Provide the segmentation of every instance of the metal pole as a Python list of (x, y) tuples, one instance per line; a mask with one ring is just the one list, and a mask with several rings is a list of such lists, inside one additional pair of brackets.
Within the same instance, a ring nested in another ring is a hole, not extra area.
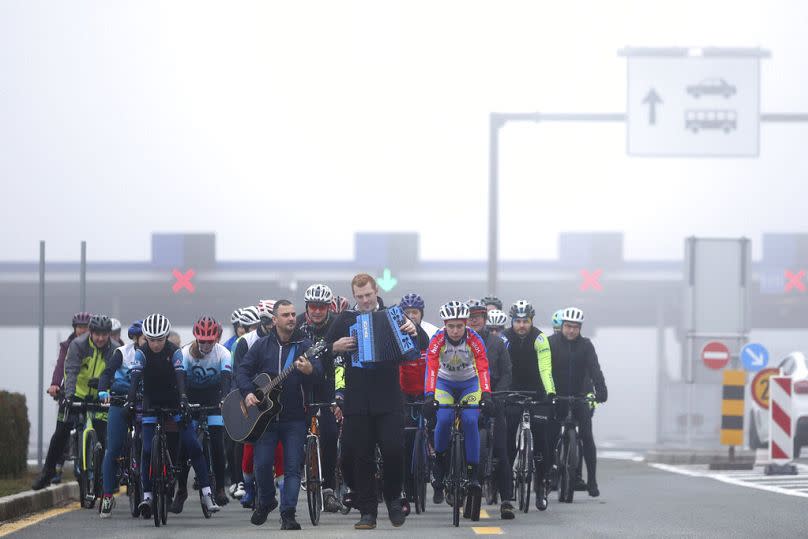
[(43, 430), (44, 396), (42, 392), (44, 387), (44, 339), (45, 317), (45, 241), (40, 241), (39, 283), (39, 322), (38, 345), (38, 380), (37, 391), (39, 396), (38, 403), (38, 429), (37, 446), (38, 448), (37, 455), (38, 464), (41, 468), (43, 460)]
[(81, 253), (80, 276), (80, 311), (86, 311), (86, 241), (81, 241)]
[(489, 124), (489, 222), (488, 255), (488, 271), (487, 294), (496, 295), (498, 256), (498, 147), (499, 143), (498, 138), (501, 121), (496, 113), (491, 113)]

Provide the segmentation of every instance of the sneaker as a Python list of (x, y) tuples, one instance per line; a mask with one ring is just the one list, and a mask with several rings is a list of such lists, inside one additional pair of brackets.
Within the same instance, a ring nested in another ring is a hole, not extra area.
[(400, 497), (387, 503), (389, 517), (393, 527), (400, 527), (405, 523), (406, 515), (403, 506), (403, 501)]
[(586, 482), (581, 478), (583, 477), (577, 477), (575, 483), (574, 487), (574, 491), (586, 491), (588, 490), (588, 486)]
[(228, 496), (226, 494), (224, 488), (220, 488), (216, 490), (215, 498), (216, 504), (220, 506), (220, 507), (228, 504), (229, 502)]
[(112, 511), (115, 506), (115, 498), (111, 495), (104, 495), (102, 499), (101, 505), (100, 518), (107, 518), (111, 516)]
[(244, 495), (246, 491), (245, 489), (245, 485), (243, 482), (239, 482), (236, 486), (236, 487), (233, 493), (233, 497), (236, 499), (241, 499)]
[(184, 503), (187, 498), (187, 491), (182, 490), (178, 490), (171, 503), (169, 510), (171, 513), (178, 514), (182, 513), (184, 507)]
[(147, 519), (151, 518), (152, 512), (152, 499), (145, 499), (139, 503), (139, 507), (138, 505), (139, 512), (142, 518)]
[(353, 527), (358, 530), (368, 530), (376, 528), (376, 516), (372, 514), (369, 513), (365, 514), (361, 514), (360, 520)]
[(238, 483), (232, 483), (228, 488), (228, 492), (231, 497), (235, 498), (235, 494), (236, 490), (238, 487)]
[(323, 509), (325, 512), (334, 513), (338, 512), (340, 508), (340, 504), (335, 495), (333, 489), (327, 488), (322, 490), (323, 502)]
[(515, 518), (515, 514), (513, 506), (511, 503), (506, 501), (501, 503), (500, 509), (501, 519), (506, 520), (510, 520)]
[(445, 499), (444, 492), (444, 488), (434, 487), (433, 499), (433, 503), (437, 505), (443, 504)]
[(590, 497), (599, 497), (600, 493), (596, 482), (595, 483), (594, 481), (589, 483), (588, 488), (588, 493)]
[(294, 513), (288, 513), (284, 514), (281, 514), (281, 530), (301, 530), (300, 524), (296, 521)]
[(543, 511), (547, 509), (548, 505), (548, 492), (549, 486), (543, 481), (538, 481), (536, 486), (535, 497), (535, 506), (539, 511)]
[(209, 513), (214, 513), (219, 512), (220, 508), (216, 503), (211, 492), (205, 494), (200, 494), (201, 498), (201, 503)]

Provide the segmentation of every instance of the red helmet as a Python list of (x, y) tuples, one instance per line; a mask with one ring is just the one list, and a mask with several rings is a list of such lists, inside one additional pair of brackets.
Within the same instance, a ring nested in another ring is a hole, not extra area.
[(340, 296), (334, 296), (331, 301), (330, 306), (330, 310), (335, 313), (340, 313), (350, 308), (348, 300), (344, 297)]
[(206, 315), (198, 319), (193, 328), (193, 335), (198, 341), (207, 342), (213, 342), (217, 341), (220, 335), (220, 325), (215, 319)]

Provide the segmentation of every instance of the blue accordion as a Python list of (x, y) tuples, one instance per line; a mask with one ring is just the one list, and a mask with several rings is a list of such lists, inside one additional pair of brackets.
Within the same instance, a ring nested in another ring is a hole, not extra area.
[(401, 332), (400, 327), (406, 320), (402, 310), (397, 305), (386, 310), (369, 313), (364, 313), (357, 316), (356, 323), (350, 327), (350, 335), (356, 337), (358, 346), (357, 351), (352, 354), (352, 366), (363, 368), (384, 363), (418, 359), (420, 352), (412, 338), (408, 334)]

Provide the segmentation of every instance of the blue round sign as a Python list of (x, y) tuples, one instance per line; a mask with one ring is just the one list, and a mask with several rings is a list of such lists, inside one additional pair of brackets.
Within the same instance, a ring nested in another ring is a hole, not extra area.
[(767, 366), (769, 359), (769, 352), (761, 343), (748, 343), (741, 349), (740, 356), (745, 369), (750, 372), (756, 372), (761, 370)]

